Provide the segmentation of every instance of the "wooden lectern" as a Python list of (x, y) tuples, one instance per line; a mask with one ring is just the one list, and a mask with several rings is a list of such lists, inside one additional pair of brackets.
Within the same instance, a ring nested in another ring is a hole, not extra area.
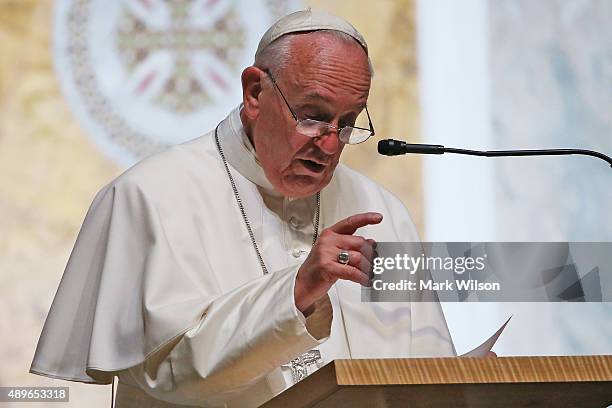
[(337, 360), (326, 365), (302, 381), (278, 395), (262, 407), (269, 408), (311, 407), (323, 408), (334, 407), (407, 407), (447, 408), (452, 407), (480, 408), (505, 407), (602, 408), (612, 404), (612, 355), (599, 356), (464, 358), (383, 359)]

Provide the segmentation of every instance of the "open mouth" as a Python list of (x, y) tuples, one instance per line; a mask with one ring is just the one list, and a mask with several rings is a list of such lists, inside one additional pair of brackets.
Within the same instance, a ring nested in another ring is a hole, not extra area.
[(313, 172), (318, 173), (322, 172), (325, 168), (325, 165), (320, 164), (315, 162), (311, 160), (303, 159), (299, 159), (302, 164), (309, 170)]

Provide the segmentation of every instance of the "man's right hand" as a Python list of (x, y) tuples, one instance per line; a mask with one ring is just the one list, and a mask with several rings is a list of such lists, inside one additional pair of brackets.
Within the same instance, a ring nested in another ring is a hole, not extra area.
[[(357, 229), (367, 225), (379, 224), (382, 220), (382, 214), (370, 212), (353, 215), (344, 219), (330, 227), (323, 230), (314, 245), (310, 253), (300, 268), (297, 275), (294, 293), (296, 307), (306, 315), (317, 300), (326, 295), (331, 286), (339, 279), (349, 280), (369, 287), (376, 242), (371, 239), (353, 235)], [(348, 264), (344, 265), (338, 262), (337, 257), (342, 250), (348, 251), (350, 255)]]

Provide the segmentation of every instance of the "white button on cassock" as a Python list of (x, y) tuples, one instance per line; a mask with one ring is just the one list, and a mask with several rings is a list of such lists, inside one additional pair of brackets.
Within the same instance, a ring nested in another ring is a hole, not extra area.
[(292, 254), (293, 257), (298, 258), (307, 252), (308, 251), (304, 251), (306, 250), (295, 248), (297, 249), (293, 249)]
[(294, 217), (291, 217), (289, 220), (289, 222), (290, 226), (294, 229), (298, 229), (299, 228), (301, 224), (298, 218)]

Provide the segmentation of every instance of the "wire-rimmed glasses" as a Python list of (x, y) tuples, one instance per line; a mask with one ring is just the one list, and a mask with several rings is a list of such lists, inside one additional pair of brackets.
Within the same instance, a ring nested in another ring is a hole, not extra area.
[(308, 118), (300, 119), (293, 110), (279, 87), (274, 77), (268, 69), (262, 70), (267, 74), (278, 91), (288, 108), (296, 123), (296, 128), (299, 133), (312, 138), (320, 137), (326, 134), (331, 130), (336, 130), (339, 140), (346, 144), (355, 144), (362, 143), (375, 134), (375, 133), (366, 104), (365, 109), (369, 125), (369, 129), (350, 125), (339, 127), (334, 126), (330, 123)]

